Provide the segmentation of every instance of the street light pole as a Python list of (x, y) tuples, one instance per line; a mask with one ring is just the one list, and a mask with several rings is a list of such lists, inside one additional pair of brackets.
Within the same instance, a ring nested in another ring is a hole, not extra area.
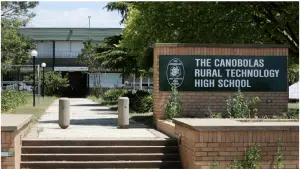
[(36, 50), (32, 50), (31, 53), (32, 58), (33, 56), (33, 90), (32, 88), (33, 94), (33, 107), (35, 107), (35, 76), (36, 72), (35, 67), (35, 59), (37, 56), (37, 51)]
[(43, 85), (43, 99), (45, 95), (45, 71), (46, 63), (42, 63), (41, 65), (43, 69), (43, 83), (42, 81)]

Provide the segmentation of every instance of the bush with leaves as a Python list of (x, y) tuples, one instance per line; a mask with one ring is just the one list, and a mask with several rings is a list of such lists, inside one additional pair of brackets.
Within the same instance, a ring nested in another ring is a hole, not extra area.
[(116, 103), (118, 102), (118, 98), (121, 97), (125, 96), (127, 92), (127, 90), (123, 89), (112, 89), (108, 90), (104, 93), (103, 98), (103, 99), (105, 102)]
[(220, 118), (227, 117), (222, 113), (220, 113), (212, 112), (209, 105), (207, 108), (207, 113), (206, 111), (204, 115), (206, 119), (207, 118)]
[[(245, 152), (244, 158), (242, 160), (234, 159), (234, 161), (232, 165), (228, 165), (227, 168), (228, 169), (255, 169), (260, 168), (260, 163), (259, 165), (258, 160), (260, 160), (260, 154), (261, 150), (259, 145), (258, 144), (254, 144), (254, 145), (249, 147)], [(284, 165), (282, 163), (283, 156), (280, 149), (281, 147), (280, 138), (278, 138), (277, 146), (276, 157), (274, 165), (274, 169), (283, 169), (284, 167)], [(218, 169), (219, 167), (218, 163), (215, 161), (213, 161), (210, 165), (210, 169)]]
[(168, 103), (165, 106), (165, 115), (166, 119), (171, 119), (176, 117), (180, 117), (181, 111), (181, 103), (178, 97), (178, 92), (175, 86), (172, 86), (172, 90), (171, 94), (168, 99)]
[(299, 110), (297, 109), (288, 109), (288, 110), (286, 114), (288, 119), (299, 119)]
[(129, 106), (131, 111), (138, 113), (144, 113), (151, 112), (153, 109), (153, 96), (149, 92), (142, 90), (138, 90), (135, 92), (136, 91), (130, 92), (129, 92), (124, 96), (129, 98)]
[(254, 116), (257, 111), (258, 110), (252, 107), (261, 100), (257, 97), (253, 97), (252, 100), (250, 100), (246, 99), (240, 90), (239, 88), (238, 91), (236, 94), (235, 98), (233, 98), (229, 97), (229, 98), (227, 101), (227, 112), (230, 118), (249, 118)]
[(144, 113), (151, 112), (153, 109), (153, 97), (149, 92), (142, 90), (138, 90), (135, 92), (129, 92), (124, 96), (127, 97), (128, 97), (130, 101), (130, 110), (135, 112), (138, 113)]
[(236, 159), (234, 160), (234, 164), (229, 166), (228, 168), (231, 169), (255, 169), (259, 168), (260, 164), (259, 165), (258, 160), (260, 160), (260, 154), (261, 150), (259, 145), (257, 144), (254, 145), (249, 147), (245, 152), (244, 158), (241, 160)]
[(295, 119), (299, 120), (299, 110), (297, 109), (288, 109), (288, 111), (286, 112), (281, 113), (277, 113), (277, 115), (275, 115), (271, 118), (276, 119), (293, 119), (297, 120)]
[(274, 167), (276, 169), (283, 169), (284, 167), (284, 165), (282, 163), (283, 156), (280, 150), (281, 148), (280, 138), (278, 138), (277, 147), (276, 155), (276, 159)]
[(128, 97), (129, 99), (129, 103), (130, 111), (133, 112), (140, 113), (144, 113), (151, 112), (153, 109), (153, 97), (149, 92), (142, 90), (132, 91), (128, 91), (124, 89), (112, 89), (108, 90), (104, 93), (103, 98), (104, 104), (115, 104), (118, 102), (118, 98), (121, 97)]
[(28, 103), (29, 99), (28, 99), (30, 96), (28, 92), (26, 91), (19, 91), (7, 89), (1, 92), (1, 110), (2, 112), (6, 112), (12, 109), (18, 108), (17, 107), (25, 104)]
[(153, 96), (152, 94), (147, 96), (146, 96), (142, 98), (141, 102), (140, 111), (141, 112), (145, 113), (146, 112), (152, 112), (153, 110)]
[(69, 86), (69, 80), (67, 76), (66, 77), (62, 77), (62, 75), (60, 73), (51, 71), (46, 73), (45, 74), (45, 95), (50, 96), (61, 96), (63, 91)]
[[(61, 73), (57, 72), (49, 71), (50, 72), (45, 72), (45, 95), (48, 96), (61, 96), (63, 92), (69, 85), (69, 80), (67, 76), (67, 75), (64, 77), (62, 77)], [(31, 82), (32, 82), (33, 78), (32, 74), (28, 76), (24, 77), (24, 81)], [(35, 77), (37, 83), (38, 78), (37, 74)], [(43, 82), (43, 76), (41, 76), (41, 82)]]

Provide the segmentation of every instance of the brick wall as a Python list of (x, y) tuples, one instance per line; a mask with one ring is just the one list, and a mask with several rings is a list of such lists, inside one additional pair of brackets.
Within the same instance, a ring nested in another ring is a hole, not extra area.
[(9, 152), (14, 152), (14, 156), (10, 157), (1, 157), (1, 168), (4, 169), (20, 169), (21, 154), (21, 150), (22, 138), (27, 134), (29, 127), (28, 129), (28, 124), (24, 126), (20, 129), (20, 130), (12, 132), (6, 132), (2, 131), (1, 134), (1, 150), (2, 152), (6, 152), (11, 151)]
[(250, 144), (258, 143), (261, 148), (261, 159), (259, 162), (262, 169), (273, 169), (274, 164), (276, 158), (277, 142), (278, 137), (280, 137), (282, 146), (280, 151), (283, 155), (283, 163), (286, 169), (299, 169), (299, 131), (198, 131), (183, 127), (176, 124), (175, 129), (176, 134), (181, 134), (181, 140), (180, 149), (181, 161), (184, 169), (209, 169), (211, 163), (215, 160), (219, 167), (219, 169), (225, 169), (227, 164), (233, 164), (234, 158), (243, 159), (245, 149)]
[[(267, 46), (261, 45), (213, 45), (207, 46), (203, 45), (183, 44), (154, 44), (154, 71), (153, 75), (154, 95), (154, 113), (155, 119), (164, 119), (164, 106), (167, 102), (170, 92), (165, 92), (159, 91), (159, 55), (190, 55), (207, 56), (211, 55), (232, 56), (288, 56), (288, 48), (281, 45), (273, 45)], [(226, 112), (226, 100), (228, 96), (234, 94), (233, 92), (179, 92), (179, 97), (182, 102), (182, 117), (202, 117), (207, 110), (207, 106), (210, 106), (213, 112)], [(251, 97), (258, 96), (261, 100), (261, 102), (257, 104), (258, 114), (261, 115), (268, 115), (270, 116), (287, 110), (288, 96), (288, 92), (245, 92), (245, 97)], [(272, 102), (265, 103), (269, 100)]]

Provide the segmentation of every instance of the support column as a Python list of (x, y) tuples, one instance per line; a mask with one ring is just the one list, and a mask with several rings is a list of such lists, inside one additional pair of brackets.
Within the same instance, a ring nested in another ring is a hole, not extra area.
[(140, 90), (142, 90), (142, 84), (143, 78), (144, 77), (140, 76)]
[(54, 72), (55, 62), (55, 41), (53, 41), (53, 57), (52, 68)]

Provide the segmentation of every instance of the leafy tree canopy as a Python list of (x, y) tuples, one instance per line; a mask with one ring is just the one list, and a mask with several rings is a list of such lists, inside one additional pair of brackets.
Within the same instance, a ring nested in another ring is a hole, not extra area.
[(35, 48), (32, 40), (28, 38), (21, 35), (19, 31), (19, 28), (26, 25), (29, 21), (35, 14), (29, 11), (31, 9), (38, 5), (38, 2), (32, 2), (34, 1), (29, 2), (21, 1), (23, 2), (13, 1), (2, 1), (1, 4), (1, 37), (2, 41), (1, 46), (1, 59), (2, 63), (7, 64), (25, 64), (30, 57), (29, 50)]
[(153, 43), (200, 43), (223, 44), (290, 44), (290, 54), (289, 61), (291, 66), (298, 63), (299, 59), (299, 2), (125, 2), (114, 2), (107, 5), (107, 10), (117, 10), (122, 14), (123, 18), (121, 22), (125, 24), (125, 28), (123, 32), (123, 38), (120, 43), (121, 47), (126, 49), (137, 56), (142, 57), (146, 57), (146, 51), (150, 48)]
[(83, 65), (88, 66), (90, 71), (93, 72), (103, 72), (107, 70), (113, 70), (122, 71), (122, 74), (125, 78), (129, 76), (133, 73), (138, 73), (138, 64), (135, 56), (130, 55), (126, 49), (119, 47), (119, 43), (122, 38), (121, 34), (116, 36), (114, 36), (106, 38), (105, 39), (103, 44), (93, 44), (92, 41), (88, 41), (84, 42), (84, 47), (78, 57), (79, 61), (79, 64)]

